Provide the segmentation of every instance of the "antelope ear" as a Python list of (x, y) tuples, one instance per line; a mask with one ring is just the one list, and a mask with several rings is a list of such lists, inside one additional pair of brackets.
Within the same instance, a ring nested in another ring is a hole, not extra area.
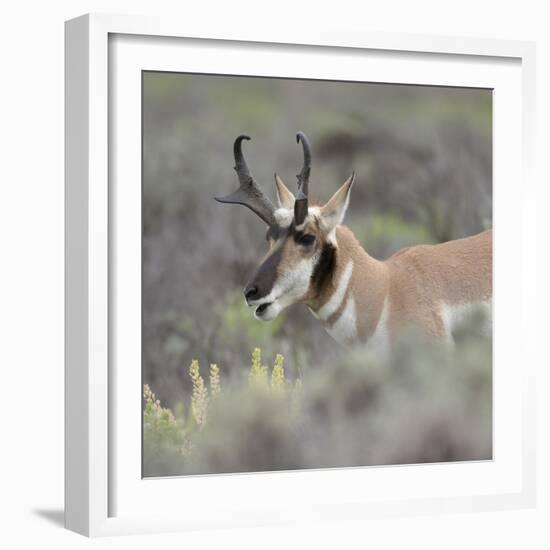
[(349, 199), (352, 186), (355, 180), (355, 175), (353, 172), (351, 175), (324, 206), (320, 210), (321, 218), (323, 226), (326, 231), (331, 231), (338, 225), (342, 223), (349, 203)]
[(277, 193), (278, 204), (280, 208), (290, 209), (290, 210), (294, 208), (295, 198), (294, 194), (290, 191), (279, 176), (275, 173), (275, 181)]

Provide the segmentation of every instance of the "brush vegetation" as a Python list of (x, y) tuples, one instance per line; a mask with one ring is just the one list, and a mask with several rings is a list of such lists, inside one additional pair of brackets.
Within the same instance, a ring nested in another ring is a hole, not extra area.
[(212, 365), (202, 373), (198, 361), (193, 361), (188, 370), (192, 383), (192, 393), (186, 407), (180, 405), (175, 412), (163, 407), (147, 385), (144, 390), (144, 475), (152, 476), (285, 470), (490, 459), (492, 455), (492, 356), (490, 339), (479, 336), (479, 327), (474, 319), (457, 334), (454, 348), (426, 341), (412, 332), (404, 336), (390, 356), (384, 358), (364, 351), (342, 352), (339, 364), (319, 365), (314, 375), (291, 380), (285, 375), (284, 357), (277, 353), (271, 362), (264, 362), (259, 348), (252, 350), (247, 376), (225, 381), (222, 368)]

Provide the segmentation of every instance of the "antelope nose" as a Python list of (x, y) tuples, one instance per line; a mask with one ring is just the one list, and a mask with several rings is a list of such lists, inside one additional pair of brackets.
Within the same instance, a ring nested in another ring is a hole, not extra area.
[(248, 301), (252, 300), (257, 296), (258, 292), (258, 287), (255, 285), (251, 285), (246, 288), (245, 287), (244, 293), (245, 299)]

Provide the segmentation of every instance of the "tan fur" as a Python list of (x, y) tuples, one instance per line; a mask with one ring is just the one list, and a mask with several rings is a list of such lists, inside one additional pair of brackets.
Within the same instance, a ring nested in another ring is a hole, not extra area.
[[(284, 242), (283, 247), (281, 260), (279, 263), (277, 270), (279, 274), (283, 274), (289, 269), (301, 260), (313, 254), (311, 253), (306, 253), (294, 244), (293, 239), (289, 239)], [(319, 238), (322, 236), (318, 225), (318, 220), (309, 218), (304, 225), (304, 232), (315, 234)]]
[[(412, 325), (437, 338), (450, 338), (450, 330), (445, 316), (452, 307), (488, 302), (492, 296), (492, 231), (488, 230), (477, 235), (436, 245), (419, 245), (403, 249), (384, 261), (375, 260), (362, 247), (348, 227), (340, 225), (345, 213), (354, 179), (353, 174), (323, 207), (310, 207), (308, 215), (302, 226), (298, 227), (299, 235), (310, 234), (315, 236), (315, 246), (300, 246), (291, 235), (283, 239), (273, 237), (268, 255), (277, 254), (276, 276), (286, 283), (297, 273), (302, 273), (293, 295), (291, 289), (285, 306), (296, 301), (305, 302), (328, 330), (346, 344), (365, 342), (378, 333), (391, 342), (403, 326)], [(335, 250), (335, 264), (327, 279), (321, 279), (322, 285), (303, 282), (308, 272), (300, 270), (300, 266), (316, 265), (321, 258), (323, 247), (329, 243)], [(284, 230), (291, 231), (293, 195), (279, 177), (275, 177), (280, 210), (275, 213), (280, 219)], [(279, 299), (270, 294), (268, 299)]]
[(384, 262), (388, 267), (390, 275), (390, 285), (388, 297), (390, 305), (388, 323), (390, 332), (393, 337), (400, 326), (407, 323), (417, 324), (433, 336), (444, 337), (445, 329), (441, 313), (441, 305), (460, 305), (486, 302), (492, 298), (492, 230), (487, 230), (477, 235), (437, 245), (423, 245), (407, 248), (397, 253)]
[(393, 340), (401, 327), (411, 324), (436, 337), (446, 337), (441, 305), (457, 305), (486, 302), (492, 298), (492, 231), (486, 231), (474, 236), (437, 245), (418, 245), (401, 250), (385, 261), (378, 261), (367, 254), (347, 227), (338, 226), (336, 231), (337, 247), (337, 266), (332, 279), (319, 294), (310, 300), (310, 307), (315, 312), (327, 302), (337, 286), (344, 267), (351, 259), (354, 263), (354, 269), (345, 298), (336, 312), (323, 324), (328, 328), (332, 327), (344, 310), (350, 295), (355, 299), (357, 313), (357, 333), (359, 342), (366, 342), (373, 334), (381, 318), (385, 303), (387, 308), (389, 337)]
[[(385, 298), (389, 288), (389, 279), (387, 266), (366, 253), (350, 230), (344, 226), (336, 226), (336, 268), (331, 279), (321, 290), (317, 295), (309, 297), (308, 304), (314, 313), (326, 304), (338, 286), (344, 269), (348, 262), (353, 262), (353, 269), (350, 281), (345, 296), (338, 309), (326, 320), (321, 321), (325, 328), (331, 328), (342, 314), (351, 295), (355, 301), (356, 308), (359, 313), (357, 321), (357, 333), (359, 341), (366, 341), (373, 334), (382, 313)], [(359, 289), (364, 289), (363, 293)]]

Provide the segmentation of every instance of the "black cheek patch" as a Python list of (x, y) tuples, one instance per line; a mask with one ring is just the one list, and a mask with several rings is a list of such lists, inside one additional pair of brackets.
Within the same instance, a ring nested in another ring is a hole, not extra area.
[(320, 290), (331, 276), (334, 271), (336, 262), (336, 250), (334, 246), (329, 243), (324, 243), (319, 260), (315, 266), (311, 279), (312, 284), (315, 289)]

